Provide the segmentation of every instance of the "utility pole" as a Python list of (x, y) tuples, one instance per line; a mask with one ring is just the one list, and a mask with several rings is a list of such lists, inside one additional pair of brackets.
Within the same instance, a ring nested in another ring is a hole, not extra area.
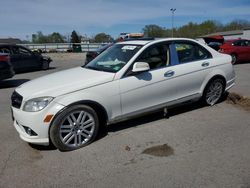
[(172, 13), (172, 38), (174, 35), (174, 13), (176, 10), (176, 8), (171, 8), (170, 10)]

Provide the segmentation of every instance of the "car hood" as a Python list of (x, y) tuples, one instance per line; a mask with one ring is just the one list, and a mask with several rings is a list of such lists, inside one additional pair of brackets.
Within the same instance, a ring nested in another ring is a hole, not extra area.
[(63, 71), (62, 71), (45, 76), (41, 77), (25, 83), (17, 88), (16, 91), (24, 97), (24, 100), (26, 100), (37, 97), (48, 96), (56, 97), (62, 95), (79, 90), (84, 89), (105, 83), (112, 81), (114, 79), (115, 73), (112, 73), (92, 70), (80, 67), (79, 67)]

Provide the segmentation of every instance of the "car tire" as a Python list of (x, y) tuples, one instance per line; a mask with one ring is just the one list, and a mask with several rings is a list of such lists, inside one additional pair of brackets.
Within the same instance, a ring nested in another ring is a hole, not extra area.
[(237, 62), (238, 58), (237, 60), (237, 55), (235, 54), (231, 54), (232, 59), (232, 63), (233, 65)]
[(202, 98), (204, 103), (209, 106), (213, 106), (215, 104), (220, 101), (224, 93), (225, 89), (225, 83), (223, 79), (219, 78), (215, 78), (210, 81), (205, 88), (204, 93), (203, 91), (203, 96)]
[(42, 70), (48, 70), (49, 68), (49, 62), (47, 61), (43, 61), (42, 64), (42, 68), (41, 66)]
[(85, 146), (93, 142), (98, 134), (99, 128), (99, 120), (97, 114), (91, 107), (84, 105), (76, 105), (68, 107), (64, 110), (58, 115), (55, 118), (52, 123), (49, 131), (50, 135), (51, 142), (55, 145), (55, 147), (62, 151), (71, 151)]

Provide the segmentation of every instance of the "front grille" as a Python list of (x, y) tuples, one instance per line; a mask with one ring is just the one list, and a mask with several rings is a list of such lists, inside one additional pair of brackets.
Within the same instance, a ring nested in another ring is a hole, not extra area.
[(12, 106), (19, 109), (20, 108), (22, 103), (23, 97), (15, 91), (14, 91), (11, 97)]

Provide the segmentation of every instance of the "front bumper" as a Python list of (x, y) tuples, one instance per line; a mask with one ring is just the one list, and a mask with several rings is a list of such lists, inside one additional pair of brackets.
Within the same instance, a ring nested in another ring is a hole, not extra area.
[[(12, 107), (13, 116), (14, 126), (19, 134), (20, 138), (25, 141), (30, 143), (42, 145), (48, 145), (49, 143), (49, 127), (51, 122), (47, 123), (44, 122), (44, 118), (49, 114), (53, 114), (55, 116), (60, 110), (64, 108), (64, 106), (59, 104), (52, 101), (46, 108), (38, 112), (26, 112), (20, 109), (18, 109), (14, 107)], [(27, 132), (27, 128), (29, 128), (37, 134), (34, 135), (29, 135)]]

